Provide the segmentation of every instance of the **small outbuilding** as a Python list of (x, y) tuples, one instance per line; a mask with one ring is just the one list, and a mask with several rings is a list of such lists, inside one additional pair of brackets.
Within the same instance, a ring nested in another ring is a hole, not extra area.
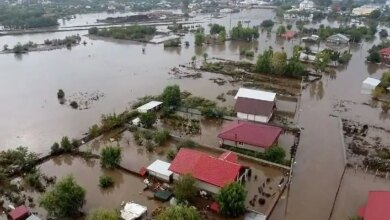
[(340, 44), (348, 44), (350, 40), (351, 39), (346, 36), (342, 34), (335, 34), (327, 38), (327, 42), (329, 43)]
[(162, 106), (163, 102), (157, 101), (151, 101), (137, 108), (137, 111), (141, 113), (145, 113), (150, 111), (154, 111), (157, 110)]
[(386, 47), (388, 48), (384, 48), (379, 51), (381, 58), (381, 62), (386, 64), (390, 64), (390, 47)]
[(39, 216), (34, 215), (30, 215), (26, 220), (41, 220), (41, 218), (37, 217)]
[(8, 213), (8, 215), (11, 220), (25, 220), (29, 215), (29, 209), (24, 205), (17, 207)]
[(361, 93), (364, 94), (371, 94), (374, 89), (380, 84), (380, 80), (374, 78), (368, 77), (362, 82), (362, 84)]
[(158, 160), (157, 160), (147, 167), (148, 174), (162, 180), (169, 182), (172, 180), (172, 176), (173, 172), (169, 170), (169, 167), (172, 165), (169, 163), (164, 161)]
[(138, 219), (142, 217), (146, 214), (147, 210), (147, 207), (137, 204), (133, 202), (128, 202), (128, 204), (127, 202), (121, 211), (120, 210), (121, 216), (121, 218), (125, 220), (134, 220)]

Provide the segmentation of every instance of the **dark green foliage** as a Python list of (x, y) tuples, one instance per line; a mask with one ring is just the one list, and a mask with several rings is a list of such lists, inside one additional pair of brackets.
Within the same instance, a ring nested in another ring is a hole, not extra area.
[(140, 119), (140, 123), (146, 128), (151, 128), (156, 121), (157, 119), (157, 117), (155, 113), (150, 111), (151, 112), (141, 113), (139, 117)]
[(386, 71), (388, 72), (384, 72), (381, 78), (381, 84), (380, 82), (379, 86), (385, 89), (389, 87), (390, 87), (390, 71)]
[(68, 153), (73, 151), (74, 149), (74, 147), (71, 143), (68, 137), (66, 136), (64, 136), (61, 141), (61, 148), (64, 152)]
[(252, 28), (246, 27), (248, 28), (243, 27), (241, 22), (239, 22), (237, 26), (232, 28), (231, 35), (231, 39), (234, 40), (251, 41), (258, 38), (259, 37), (259, 33), (257, 29), (256, 28)]
[(101, 120), (101, 132), (105, 132), (110, 130), (121, 126), (125, 123), (126, 119), (125, 115), (122, 114), (118, 115), (116, 113), (112, 113), (114, 114), (102, 115)]
[(89, 213), (86, 219), (89, 220), (120, 220), (119, 215), (115, 210), (97, 209), (98, 210), (94, 210)]
[(181, 42), (180, 39), (173, 39), (175, 40), (170, 40), (164, 43), (164, 47), (179, 47), (181, 46)]
[(204, 33), (200, 32), (196, 32), (198, 33), (195, 33), (195, 44), (196, 46), (200, 46), (204, 43), (205, 39)]
[(182, 175), (178, 180), (174, 182), (173, 188), (173, 192), (175, 196), (176, 199), (180, 202), (189, 201), (193, 200), (197, 193), (197, 190), (195, 186), (195, 179), (189, 174), (185, 174), (187, 175)]
[(18, 44), (14, 46), (12, 50), (13, 50), (13, 52), (17, 54), (24, 53), (28, 52), (29, 48), (27, 44), (23, 45), (20, 43), (16, 43)]
[(171, 161), (176, 157), (177, 151), (174, 149), (170, 149), (169, 151), (168, 149), (167, 155), (167, 159)]
[(172, 86), (167, 86), (164, 90), (162, 94), (163, 105), (168, 108), (170, 109), (171, 108), (175, 109), (180, 106), (181, 103), (180, 88), (178, 85), (174, 85)]
[(277, 163), (283, 163), (284, 159), (286, 155), (285, 150), (283, 148), (276, 146), (274, 146), (267, 149), (264, 154), (266, 160)]
[(35, 189), (39, 192), (44, 192), (45, 188), (46, 187), (42, 184), (41, 179), (42, 174), (41, 173), (39, 170), (34, 171), (36, 172), (29, 173), (25, 176), (25, 180), (27, 184), (31, 187)]
[(180, 141), (177, 145), (177, 149), (180, 149), (181, 147), (190, 148), (195, 148), (199, 146), (197, 143), (190, 139), (184, 139)]
[(382, 29), (379, 33), (379, 36), (382, 38), (387, 38), (388, 37), (388, 33), (386, 29)]
[(372, 62), (377, 63), (381, 62), (381, 56), (380, 58), (379, 50), (383, 49), (384, 48), (390, 47), (390, 41), (388, 40), (384, 40), (386, 41), (383, 41), (379, 44), (378, 45), (374, 45), (368, 50), (369, 54), (369, 56), (367, 58), (368, 61)]
[(372, 23), (367, 27), (353, 27), (355, 26), (350, 27), (346, 27), (332, 28), (328, 26), (327, 27), (321, 26), (318, 30), (318, 35), (319, 35), (321, 39), (325, 40), (326, 39), (330, 36), (338, 33), (343, 34), (350, 37), (351, 41), (356, 43), (360, 42), (363, 38), (369, 39), (373, 37), (376, 31), (376, 27), (377, 25), (376, 23)]
[(272, 28), (274, 26), (274, 22), (271, 20), (270, 19), (262, 21), (261, 25), (259, 25), (263, 28)]
[(23, 173), (27, 173), (35, 170), (34, 166), (38, 158), (37, 154), (28, 151), (28, 149), (29, 148), (21, 146), (13, 150), (1, 151), (0, 154), (0, 167), (5, 169), (5, 173), (19, 173), (17, 172)]
[(12, 6), (8, 7), (0, 7), (0, 23), (6, 28), (15, 29), (36, 28), (54, 26), (58, 25), (56, 16), (52, 16), (45, 14), (45, 10), (41, 7), (21, 6)]
[(108, 146), (104, 148), (103, 148), (101, 152), (101, 165), (103, 168), (107, 168), (111, 169), (116, 167), (121, 161), (121, 148), (119, 147)]
[(54, 186), (52, 190), (46, 193), (41, 197), (39, 201), (39, 205), (47, 210), (49, 215), (55, 217), (59, 218), (68, 217), (73, 217), (78, 215), (80, 210), (83, 206), (85, 202), (85, 196), (86, 192), (82, 187), (77, 184), (72, 176), (68, 176), (63, 179)]
[(165, 130), (161, 131), (159, 131), (155, 133), (153, 138), (154, 142), (158, 145), (163, 145), (170, 137), (169, 131)]
[(217, 199), (219, 206), (220, 204), (220, 213), (228, 217), (237, 217), (245, 213), (245, 201), (247, 194), (247, 192), (243, 186), (236, 182), (233, 182), (223, 187), (216, 196), (216, 201)]
[(88, 32), (89, 34), (94, 35), (98, 34), (98, 30), (99, 31), (97, 27), (93, 27), (89, 29)]
[(63, 99), (65, 96), (65, 94), (63, 90), (62, 89), (58, 89), (60, 90), (57, 92), (57, 98), (59, 99)]
[(99, 29), (98, 30), (94, 29), (93, 28), (89, 29), (89, 33), (92, 34), (104, 37), (111, 37), (116, 39), (135, 40), (145, 40), (145, 39), (154, 35), (156, 31), (156, 28), (151, 26), (146, 26), (132, 25), (134, 26), (122, 27), (114, 27)]
[(102, 188), (108, 188), (113, 186), (114, 184), (114, 179), (113, 181), (112, 177), (104, 175), (103, 175), (99, 177), (99, 186)]
[(260, 55), (259, 56), (256, 65), (255, 70), (256, 68), (256, 72), (260, 73), (264, 73), (266, 74), (271, 73), (272, 69), (271, 61), (272, 61), (273, 50), (271, 49), (264, 51), (264, 53)]
[(157, 220), (199, 220), (201, 219), (199, 214), (197, 210), (194, 208), (189, 207), (185, 206), (177, 205), (175, 206), (170, 206), (157, 216)]
[(79, 108), (78, 107), (78, 103), (75, 101), (71, 101), (70, 106), (75, 109)]
[(210, 29), (210, 34), (220, 34), (222, 32), (226, 32), (225, 27), (226, 26), (215, 24), (213, 24)]
[(51, 154), (52, 154), (56, 155), (61, 153), (62, 151), (63, 153), (63, 150), (57, 142), (55, 142), (51, 147)]
[(100, 133), (100, 129), (98, 125), (96, 124), (93, 125), (93, 126), (89, 128), (89, 132), (88, 132), (91, 137), (94, 138), (92, 137), (97, 137)]

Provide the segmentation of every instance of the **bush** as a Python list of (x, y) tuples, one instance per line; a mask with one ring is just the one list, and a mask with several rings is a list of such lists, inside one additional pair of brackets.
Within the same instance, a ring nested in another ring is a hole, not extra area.
[(39, 192), (44, 192), (45, 190), (45, 186), (42, 184), (41, 179), (41, 172), (38, 170), (36, 170), (36, 171), (32, 173), (28, 173), (25, 177), (25, 181), (27, 182), (29, 186), (35, 189)]
[(377, 100), (378, 99), (386, 92), (384, 88), (382, 87), (377, 86), (372, 92), (372, 98)]
[(78, 107), (78, 103), (75, 101), (71, 101), (70, 106), (75, 109), (79, 108)]
[(148, 152), (152, 152), (154, 150), (154, 146), (152, 142), (149, 140), (148, 139), (145, 143), (145, 146)]
[(382, 110), (384, 113), (388, 113), (388, 112), (390, 108), (390, 103), (388, 102), (383, 102), (381, 106)]
[(79, 210), (82, 208), (85, 202), (85, 196), (86, 192), (82, 187), (77, 184), (72, 176), (68, 176), (60, 181), (53, 187), (52, 191), (46, 193), (40, 198), (39, 205), (47, 210), (49, 216), (53, 216), (58, 218), (71, 217), (77, 216), (80, 212)]
[(108, 188), (113, 186), (114, 184), (114, 179), (113, 181), (112, 177), (104, 175), (102, 175), (101, 177), (100, 175), (99, 182), (99, 186), (102, 188)]
[(103, 147), (101, 154), (101, 165), (103, 168), (107, 168), (111, 169), (116, 167), (121, 161), (121, 148), (119, 147), (108, 146), (104, 148)]
[(190, 139), (185, 139), (181, 140), (177, 145), (177, 147), (178, 151), (181, 147), (190, 148), (195, 148), (199, 146), (197, 143)]
[(201, 219), (199, 214), (197, 210), (194, 208), (180, 205), (176, 205), (174, 206), (170, 206), (167, 208), (166, 208), (157, 216), (157, 220), (199, 220)]
[(56, 141), (51, 147), (51, 154), (55, 154), (54, 155), (58, 154), (62, 152), (62, 150), (60, 146)]
[(113, 210), (97, 209), (98, 210), (93, 210), (93, 211), (89, 213), (86, 219), (89, 220), (118, 220), (120, 219), (118, 214), (117, 212)]
[(175, 182), (174, 183), (173, 188), (173, 192), (175, 196), (176, 199), (180, 202), (191, 201), (196, 196), (197, 192), (197, 190), (195, 186), (195, 182), (196, 182), (193, 176), (189, 174), (187, 174), (180, 176), (180, 178)]
[(272, 146), (265, 151), (264, 156), (266, 160), (277, 163), (283, 163), (284, 159), (286, 155), (285, 150), (283, 148), (276, 146)]
[(64, 152), (68, 153), (73, 151), (74, 149), (74, 147), (69, 140), (70, 139), (66, 136), (64, 136), (61, 141), (61, 147)]
[(222, 214), (228, 217), (237, 217), (241, 215), (245, 212), (245, 202), (247, 194), (247, 192), (243, 186), (236, 182), (234, 182), (227, 185), (226, 185), (220, 190), (216, 196), (216, 201), (217, 199), (219, 206), (220, 204), (220, 210)]
[(170, 136), (169, 131), (165, 130), (162, 131), (158, 132), (157, 131), (154, 135), (153, 139), (155, 143), (159, 145), (163, 145), (169, 138)]
[(261, 26), (263, 28), (270, 28), (274, 26), (274, 22), (271, 20), (270, 19), (262, 21)]
[(65, 96), (65, 94), (63, 90), (62, 89), (58, 89), (60, 90), (57, 92), (57, 95), (58, 99), (63, 99)]
[(88, 132), (89, 134), (92, 138), (97, 137), (100, 133), (100, 129), (98, 125), (96, 124), (93, 125), (93, 126), (89, 128), (89, 132)]
[(146, 128), (151, 128), (155, 122), (156, 122), (157, 118), (156, 114), (153, 112), (145, 112), (147, 113), (142, 113), (140, 116), (140, 121), (142, 125)]
[(167, 159), (171, 161), (176, 157), (177, 151), (174, 149), (169, 149), (167, 153)]

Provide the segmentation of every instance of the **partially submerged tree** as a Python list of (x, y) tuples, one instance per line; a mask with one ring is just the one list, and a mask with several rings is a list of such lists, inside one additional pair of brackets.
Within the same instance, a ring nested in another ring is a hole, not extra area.
[(167, 86), (164, 90), (162, 96), (163, 101), (163, 105), (168, 108), (172, 108), (175, 109), (179, 107), (181, 103), (180, 88), (178, 85), (173, 85), (171, 86)]
[(86, 219), (89, 220), (120, 220), (119, 215), (115, 210), (101, 209), (95, 209), (97, 210), (92, 210), (88, 215)]
[(278, 146), (272, 146), (265, 151), (264, 155), (266, 160), (268, 160), (272, 162), (279, 163), (283, 163), (284, 159), (286, 155), (285, 150), (282, 148)]
[(190, 201), (196, 196), (197, 190), (195, 186), (195, 180), (193, 176), (189, 174), (186, 174), (186, 175), (179, 176), (181, 177), (174, 183), (173, 190), (173, 192), (176, 198), (179, 202), (183, 202), (187, 200), (188, 201), (189, 200)]
[(56, 218), (73, 217), (80, 215), (80, 210), (83, 206), (85, 202), (85, 195), (86, 193), (84, 189), (75, 182), (73, 176), (68, 176), (63, 179), (56, 184), (51, 191), (46, 192), (39, 200), (39, 205), (48, 211), (49, 216), (58, 217)]
[(157, 119), (157, 115), (154, 112), (150, 111), (145, 113), (140, 114), (139, 119), (140, 117), (140, 122), (145, 128), (149, 128), (153, 127), (153, 126)]
[(167, 208), (157, 216), (157, 220), (199, 220), (201, 219), (199, 214), (197, 210), (194, 208), (193, 208), (186, 206), (179, 205), (175, 206), (171, 206)]
[(111, 169), (116, 167), (121, 161), (121, 148), (119, 147), (108, 146), (104, 148), (103, 149), (101, 152), (101, 165), (103, 168), (107, 168)]
[(57, 93), (57, 98), (59, 99), (63, 99), (65, 96), (65, 94), (63, 90), (61, 89), (59, 89)]
[(217, 200), (220, 207), (221, 214), (222, 214), (228, 217), (237, 217), (241, 215), (245, 212), (245, 202), (247, 194), (247, 192), (243, 186), (236, 182), (234, 182), (224, 186), (218, 193), (216, 196), (216, 200)]

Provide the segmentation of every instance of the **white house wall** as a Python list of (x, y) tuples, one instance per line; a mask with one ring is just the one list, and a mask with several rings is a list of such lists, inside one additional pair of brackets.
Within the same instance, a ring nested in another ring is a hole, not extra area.
[(168, 176), (155, 172), (149, 170), (149, 172), (148, 170), (149, 175), (156, 177), (162, 180), (164, 180), (168, 182), (170, 181), (170, 176)]
[(272, 113), (270, 117), (269, 117), (258, 115), (249, 114), (238, 112), (237, 113), (237, 118), (246, 120), (260, 122), (264, 123), (268, 123), (272, 115)]

